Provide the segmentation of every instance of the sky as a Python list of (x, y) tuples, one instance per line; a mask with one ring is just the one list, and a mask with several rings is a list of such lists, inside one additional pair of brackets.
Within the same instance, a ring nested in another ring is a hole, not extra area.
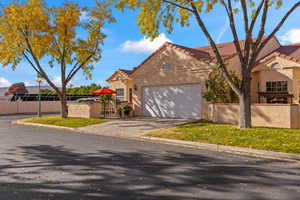
[[(81, 71), (74, 78), (71, 83), (73, 86), (86, 85), (92, 83), (96, 83), (107, 87), (106, 79), (116, 70), (120, 68), (125, 69), (131, 69), (138, 65), (165, 42), (168, 41), (177, 44), (189, 47), (197, 47), (209, 44), (193, 18), (189, 27), (182, 27), (176, 25), (172, 34), (167, 34), (165, 30), (160, 30), (160, 36), (153, 41), (145, 38), (140, 32), (136, 22), (138, 11), (127, 11), (123, 12), (113, 9), (113, 15), (117, 21), (104, 27), (103, 31), (107, 36), (102, 47), (102, 57), (100, 61), (94, 64), (95, 68), (93, 72), (93, 76), (91, 80), (86, 80)], [(223, 42), (232, 41), (232, 37), (227, 18), (225, 16), (222, 8), (218, 7), (211, 12), (203, 15), (204, 20), (212, 36), (218, 43)], [(27, 62), (21, 62), (15, 71), (8, 67), (0, 66), (0, 87), (5, 87), (9, 86), (13, 83), (20, 82), (24, 82), (27, 86), (36, 84), (35, 80), (36, 74)], [(299, 23), (300, 7), (288, 20), (282, 28), (277, 34), (279, 41), (283, 44), (300, 43), (300, 21)], [(272, 10), (269, 14), (266, 30), (268, 35), (282, 16), (295, 1), (295, 0), (284, 1), (283, 7), (278, 10)], [(49, 70), (50, 78), (59, 86), (60, 78), (59, 69), (55, 67)], [(77, 3), (81, 6), (93, 6), (95, 0), (69, 0)], [(57, 6), (65, 1), (54, 0), (45, 0), (49, 6)], [(238, 31), (240, 38), (243, 39), (243, 26), (239, 26)], [(2, 7), (11, 2), (9, 0), (1, 1)], [(241, 23), (242, 18), (238, 15), (236, 23)], [(84, 12), (81, 20), (85, 20)]]

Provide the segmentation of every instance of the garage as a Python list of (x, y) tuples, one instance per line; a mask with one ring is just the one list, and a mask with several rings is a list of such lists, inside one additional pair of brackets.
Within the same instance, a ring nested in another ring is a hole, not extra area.
[(167, 118), (193, 118), (193, 119), (201, 117), (201, 103), (202, 101), (201, 88), (200, 84), (193, 84), (189, 85), (181, 85), (163, 86), (159, 86), (143, 87), (143, 110), (144, 116), (152, 117)]

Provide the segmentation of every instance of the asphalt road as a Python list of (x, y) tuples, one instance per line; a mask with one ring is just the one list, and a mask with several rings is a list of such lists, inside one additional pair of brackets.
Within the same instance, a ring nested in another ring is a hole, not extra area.
[(0, 200), (7, 200), (107, 200), (175, 200), (218, 199), (222, 200), (245, 199), (282, 199), (296, 200), (300, 199), (300, 164), (290, 162), (256, 158), (222, 153), (184, 148), (168, 145), (156, 144), (116, 138), (75, 133), (64, 131), (10, 125), (9, 120), (19, 117), (8, 116), (1, 116), (0, 122)]

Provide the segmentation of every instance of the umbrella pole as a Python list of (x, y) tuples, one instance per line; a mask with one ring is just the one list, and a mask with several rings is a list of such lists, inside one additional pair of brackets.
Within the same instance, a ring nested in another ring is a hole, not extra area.
[(118, 112), (117, 107), (117, 100), (115, 95), (114, 101), (115, 107), (114, 105), (115, 109), (115, 114), (117, 118), (118, 115), (117, 110)]

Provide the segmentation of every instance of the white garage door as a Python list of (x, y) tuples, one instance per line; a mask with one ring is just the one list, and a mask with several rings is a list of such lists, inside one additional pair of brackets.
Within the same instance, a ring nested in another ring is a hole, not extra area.
[(143, 88), (143, 103), (144, 115), (149, 117), (172, 118), (200, 118), (201, 114), (201, 102), (202, 97), (201, 92), (201, 88), (199, 84), (195, 84), (191, 85), (184, 85), (170, 86), (148, 87)]

